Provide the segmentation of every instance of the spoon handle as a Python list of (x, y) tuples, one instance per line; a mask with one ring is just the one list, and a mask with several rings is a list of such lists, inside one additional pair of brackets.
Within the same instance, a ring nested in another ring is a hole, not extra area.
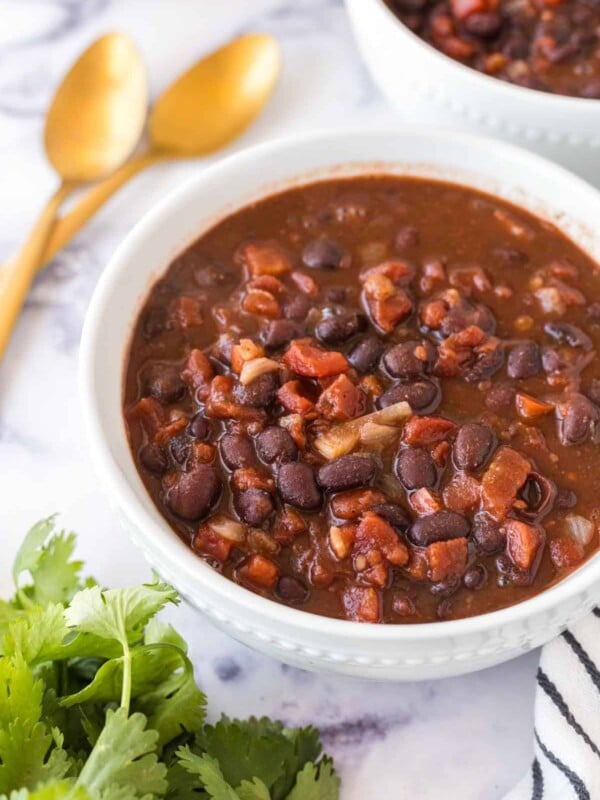
[(45, 205), (27, 239), (18, 252), (3, 269), (0, 284), (0, 359), (2, 358), (19, 314), (39, 265), (60, 205), (75, 187), (69, 183), (62, 183)]
[(114, 193), (138, 173), (147, 168), (170, 157), (159, 151), (151, 150), (135, 156), (110, 175), (87, 190), (83, 196), (76, 204), (73, 209), (57, 220), (48, 239), (39, 264), (40, 269), (71, 241), (86, 223), (107, 201)]

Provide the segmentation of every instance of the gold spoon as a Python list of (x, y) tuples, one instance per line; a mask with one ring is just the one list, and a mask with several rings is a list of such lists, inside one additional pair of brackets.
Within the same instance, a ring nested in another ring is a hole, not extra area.
[(233, 41), (198, 62), (185, 73), (160, 96), (151, 110), (149, 121), (149, 149), (135, 156), (102, 182), (89, 189), (73, 210), (57, 221), (44, 252), (41, 265), (46, 263), (73, 238), (91, 216), (127, 181), (145, 168), (166, 160), (194, 157), (210, 153), (228, 144), (242, 133), (260, 113), (273, 91), (279, 74), (280, 61), (278, 44), (271, 36), (259, 34), (247, 34)]
[(46, 119), (44, 140), (47, 157), (61, 178), (61, 183), (44, 207), (27, 240), (13, 259), (4, 267), (0, 284), (0, 359), (4, 353), (7, 343), (40, 261), (59, 207), (66, 197), (81, 183), (97, 179), (116, 169), (133, 150), (142, 132), (147, 111), (147, 87), (144, 67), (137, 50), (131, 40), (123, 34), (114, 33), (103, 36), (89, 47), (69, 70), (54, 97)]

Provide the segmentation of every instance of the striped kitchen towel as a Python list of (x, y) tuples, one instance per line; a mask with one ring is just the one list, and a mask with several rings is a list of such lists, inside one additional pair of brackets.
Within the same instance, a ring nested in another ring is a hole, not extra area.
[(506, 796), (504, 800), (600, 800), (600, 609), (596, 608), (590, 615), (543, 648), (537, 676), (534, 741), (535, 755), (531, 769), (522, 781)]

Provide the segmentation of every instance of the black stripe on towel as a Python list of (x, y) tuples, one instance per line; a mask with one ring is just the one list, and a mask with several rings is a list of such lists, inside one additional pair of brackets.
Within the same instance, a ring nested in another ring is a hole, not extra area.
[(572, 649), (586, 670), (597, 689), (600, 693), (600, 672), (588, 654), (573, 634), (568, 629), (562, 633), (563, 637)]
[(531, 800), (542, 800), (544, 787), (543, 784), (543, 776), (539, 762), (537, 758), (534, 758), (532, 765), (532, 780), (533, 784), (532, 789), (532, 796)]
[(598, 617), (600, 617), (600, 609), (599, 607), (595, 607), (593, 610), (593, 614)]
[(549, 697), (567, 722), (581, 737), (588, 745), (596, 755), (600, 757), (600, 751), (572, 714), (560, 692), (542, 669), (538, 667), (537, 678), (538, 684)]
[(565, 775), (571, 784), (577, 796), (578, 800), (592, 800), (589, 792), (581, 778), (572, 770), (568, 767), (553, 753), (549, 750), (541, 740), (537, 731), (535, 731), (535, 738), (542, 752), (549, 761), (560, 771)]

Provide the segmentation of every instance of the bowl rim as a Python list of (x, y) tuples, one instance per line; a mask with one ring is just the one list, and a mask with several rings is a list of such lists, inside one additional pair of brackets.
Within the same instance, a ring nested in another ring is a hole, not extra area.
[[(286, 626), (288, 638), (293, 639), (295, 630), (309, 635), (314, 632), (340, 639), (387, 644), (410, 642), (434, 641), (458, 635), (465, 637), (501, 629), (508, 624), (520, 623), (557, 606), (600, 581), (600, 550), (564, 579), (532, 597), (501, 609), (466, 618), (423, 623), (367, 625), (359, 622), (327, 617), (282, 604), (257, 594), (222, 575), (192, 553), (155, 508), (159, 522), (144, 506), (112, 454), (108, 436), (104, 434), (102, 403), (98, 402), (95, 374), (97, 352), (102, 349), (102, 328), (110, 318), (111, 298), (140, 243), (159, 228), (178, 206), (198, 193), (206, 181), (260, 159), (318, 142), (335, 154), (335, 143), (342, 139), (422, 137), (445, 142), (449, 140), (466, 148), (472, 143), (492, 149), (517, 163), (525, 161), (534, 169), (549, 172), (556, 181), (573, 183), (600, 207), (600, 193), (584, 180), (546, 159), (520, 147), (485, 136), (448, 129), (406, 124), (393, 127), (320, 130), (272, 139), (232, 154), (210, 165), (175, 188), (148, 210), (128, 233), (109, 260), (96, 286), (85, 317), (80, 346), (79, 385), (82, 415), (93, 464), (106, 493), (136, 530), (130, 534), (146, 558), (151, 551), (154, 563), (163, 563), (187, 585), (181, 592), (183, 597), (194, 597), (188, 586), (207, 587), (213, 596), (219, 596), (264, 622)], [(118, 435), (127, 438), (124, 423)], [(235, 213), (244, 202), (226, 213)], [(339, 164), (332, 156), (331, 167)], [(122, 379), (123, 365), (117, 365)], [(256, 197), (270, 195), (268, 190)]]
[[(422, 50), (424, 54), (463, 79), (480, 85), (483, 90), (488, 91), (493, 90), (508, 97), (517, 97), (526, 102), (551, 103), (555, 105), (557, 110), (567, 113), (577, 110), (583, 112), (584, 108), (590, 109), (592, 104), (600, 103), (600, 98), (585, 98), (576, 96), (564, 95), (518, 85), (481, 72), (454, 59), (442, 52), (410, 30), (394, 13), (384, 0), (371, 0), (395, 27), (398, 33), (405, 37), (416, 47)], [(348, 6), (352, 0), (344, 0)], [(358, 0), (365, 3), (367, 0)]]

